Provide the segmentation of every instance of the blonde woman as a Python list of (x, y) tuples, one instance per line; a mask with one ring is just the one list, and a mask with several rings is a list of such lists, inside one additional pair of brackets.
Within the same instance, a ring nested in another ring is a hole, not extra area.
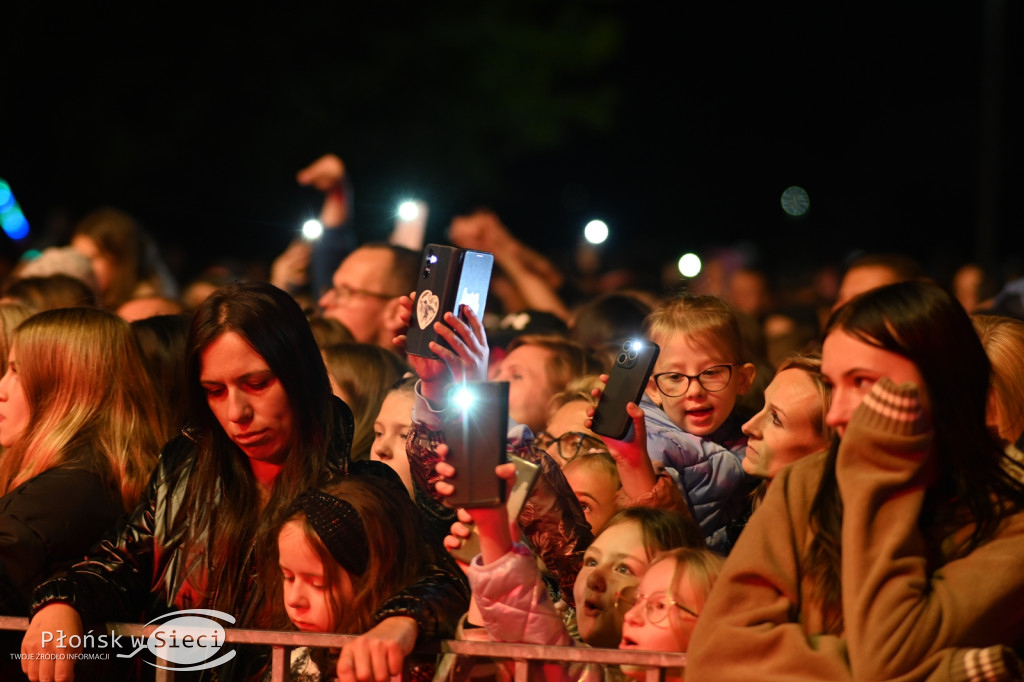
[(13, 301), (0, 301), (0, 376), (6, 373), (10, 347), (10, 340), (15, 328), (32, 314), (31, 310), (23, 304)]
[(109, 526), (135, 505), (157, 460), (163, 428), (153, 389), (143, 367), (129, 324), (112, 314), (94, 308), (70, 308), (44, 312), (28, 318), (13, 332), (7, 370), (0, 382), (0, 443), (6, 450), (0, 462), (0, 614), (27, 615), (32, 592), (39, 582), (82, 556)]

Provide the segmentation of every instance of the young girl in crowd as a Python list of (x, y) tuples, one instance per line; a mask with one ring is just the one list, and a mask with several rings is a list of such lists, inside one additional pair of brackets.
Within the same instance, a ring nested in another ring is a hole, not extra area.
[(744, 418), (736, 412), (737, 399), (750, 389), (756, 372), (743, 343), (738, 318), (728, 304), (714, 296), (685, 294), (663, 304), (647, 318), (647, 337), (661, 348), (646, 394), (640, 405), (646, 416), (648, 452), (651, 458), (678, 472), (678, 485), (689, 501), (710, 548), (725, 554), (733, 543), (728, 530), (730, 522), (743, 517), (748, 509), (747, 494), (752, 487), (741, 466), (748, 438), (740, 431)]
[(836, 311), (826, 327), (821, 371), (833, 393), (827, 419), (839, 437), (830, 451), (804, 458), (780, 472), (741, 536), (694, 632), (687, 672), (688, 680), (807, 679), (1004, 679), (1009, 649), (1024, 644), (1024, 576), (1024, 488), (1003, 470), (1003, 451), (986, 424), (990, 364), (962, 306), (936, 285), (906, 281), (865, 292)]
[(369, 459), (374, 438), (373, 421), (379, 410), (386, 393), (403, 375), (409, 368), (399, 355), (372, 344), (343, 343), (322, 348), (322, 354), (330, 376), (334, 393), (351, 408), (355, 421), (355, 430), (352, 447), (353, 459)]
[[(675, 512), (658, 509), (636, 507), (623, 510), (611, 518), (584, 553), (583, 564), (575, 580), (576, 625), (580, 640), (589, 646), (613, 648), (623, 642), (623, 618), (628, 605), (618, 600), (621, 594), (637, 587), (658, 552), (679, 547), (702, 547), (703, 541), (699, 530), (693, 521)], [(526, 546), (512, 541), (505, 505), (489, 508), (476, 508), (465, 510), (479, 529), (481, 553), (467, 568), (476, 609), (468, 614), (482, 622), (465, 621), (463, 635), (476, 640), (472, 629), (483, 628), (490, 641), (558, 645), (568, 645), (573, 641), (560, 613), (554, 607), (542, 581), (535, 557)], [(439, 462), (436, 469), (447, 479), (457, 480), (457, 471), (445, 462)], [(455, 546), (466, 534), (464, 528), (454, 527), (448, 546)], [(499, 476), (514, 478), (514, 465), (504, 463), (497, 468)], [(436, 484), (440, 494), (451, 494), (456, 488), (446, 480)], [(577, 677), (581, 670), (566, 673)]]
[[(432, 562), (427, 544), (423, 541), (419, 515), (411, 499), (401, 494), (402, 486), (396, 474), (381, 467), (375, 474), (341, 479), (321, 489), (312, 489), (297, 497), (277, 534), (277, 561), (284, 612), (293, 626), (304, 632), (362, 633), (374, 626), (374, 615), (388, 599), (414, 582)], [(293, 682), (313, 682), (333, 678), (338, 653), (320, 649), (299, 648), (292, 652), (291, 671)], [(353, 665), (351, 658), (343, 665)]]
[[(267, 627), (276, 597), (260, 574), (275, 540), (273, 532), (282, 514), (299, 494), (337, 476), (361, 476), (373, 462), (352, 462), (348, 454), (354, 422), (347, 406), (332, 395), (327, 373), (306, 318), (296, 302), (286, 293), (264, 282), (232, 283), (214, 292), (195, 311), (187, 341), (191, 425), (185, 434), (167, 444), (138, 506), (110, 540), (95, 546), (83, 561), (39, 586), (34, 596), (34, 614), (21, 648), (26, 655), (44, 653), (41, 633), (61, 630), (70, 636), (83, 633), (83, 621), (133, 621), (184, 608), (210, 608), (233, 615), (236, 627)], [(417, 581), (378, 610), (375, 627), (346, 646), (360, 661), (360, 680), (386, 676), (418, 639), (449, 635), (468, 600), (458, 569), (450, 564), (424, 572)], [(73, 656), (58, 660), (33, 655), (21, 662), (30, 679), (61, 677), (73, 672)], [(223, 679), (241, 679), (262, 664), (245, 649), (217, 673)]]
[(412, 476), (406, 444), (412, 425), (411, 413), (415, 398), (414, 388), (417, 380), (415, 376), (399, 380), (386, 394), (373, 424), (373, 441), (370, 451), (370, 459), (384, 463), (390, 467), (399, 475), (411, 498), (416, 499), (416, 489)]
[[(678, 548), (657, 554), (637, 587), (622, 589), (617, 598), (617, 608), (627, 608), (623, 618), (623, 633), (619, 648), (647, 651), (688, 652), (691, 635), (723, 564), (722, 558), (707, 549)], [(646, 669), (633, 666), (622, 666), (623, 672), (637, 680), (646, 679)], [(682, 680), (683, 670), (666, 670), (665, 680)]]

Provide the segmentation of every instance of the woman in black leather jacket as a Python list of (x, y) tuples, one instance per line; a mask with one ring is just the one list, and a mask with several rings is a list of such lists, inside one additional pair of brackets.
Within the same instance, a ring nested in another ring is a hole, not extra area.
[[(23, 653), (42, 653), (43, 632), (83, 633), (82, 621), (145, 621), (160, 613), (189, 608), (213, 609), (234, 615), (236, 627), (267, 627), (270, 623), (269, 599), (260, 577), (274, 540), (271, 532), (297, 495), (338, 475), (358, 475), (361, 468), (386, 465), (348, 460), (353, 424), (349, 408), (332, 396), (324, 364), (302, 311), (289, 295), (266, 283), (235, 283), (218, 290), (197, 309), (189, 332), (188, 357), (192, 426), (166, 446), (140, 505), (114, 536), (98, 545), (82, 562), (42, 584), (35, 593), (32, 621), (22, 645)], [(450, 636), (469, 599), (461, 574), (450, 564), (435, 566), (410, 587), (388, 600), (376, 615), (376, 626), (346, 647), (372, 671), (388, 668), (410, 651), (418, 639)], [(23, 660), (23, 668), (32, 680), (72, 671), (73, 660)], [(235, 671), (221, 675), (232, 680), (250, 671)]]

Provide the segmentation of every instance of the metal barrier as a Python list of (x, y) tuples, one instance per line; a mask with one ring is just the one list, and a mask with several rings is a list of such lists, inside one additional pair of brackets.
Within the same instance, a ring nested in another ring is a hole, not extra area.
[[(528, 682), (528, 665), (532, 660), (556, 663), (593, 663), (647, 667), (646, 682), (660, 682), (665, 679), (666, 669), (678, 670), (685, 666), (686, 654), (625, 650), (452, 640), (445, 640), (440, 643), (439, 652), (468, 656), (513, 660), (515, 682)], [(287, 649), (301, 646), (331, 648), (340, 648), (356, 636), (346, 635), (224, 628), (227, 643), (270, 646), (272, 650), (272, 682), (286, 682), (288, 672)], [(126, 637), (146, 638), (157, 626), (144, 626), (139, 624), (107, 623), (103, 631)], [(24, 631), (28, 628), (29, 618), (0, 616), (0, 630)], [(156, 682), (172, 682), (174, 678), (173, 670), (156, 669)], [(177, 628), (181, 637), (191, 634), (198, 636), (209, 631), (201, 629)]]

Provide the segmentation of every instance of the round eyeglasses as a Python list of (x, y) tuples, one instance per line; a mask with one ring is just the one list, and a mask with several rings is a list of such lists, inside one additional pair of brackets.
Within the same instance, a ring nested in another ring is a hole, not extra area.
[(326, 289), (325, 294), (330, 296), (334, 304), (343, 306), (358, 296), (388, 300), (397, 297), (390, 294), (352, 287), (343, 284), (338, 286), (332, 286)]
[(547, 450), (552, 443), (557, 443), (557, 451), (560, 457), (567, 462), (573, 459), (583, 452), (592, 452), (597, 451), (608, 452), (607, 446), (600, 438), (581, 432), (567, 432), (556, 438), (551, 434), (545, 431), (540, 431), (535, 437), (534, 441), (537, 447)]
[(704, 370), (697, 375), (688, 375), (678, 372), (666, 372), (654, 375), (653, 378), (657, 387), (662, 394), (668, 397), (679, 397), (685, 394), (689, 388), (692, 380), (696, 380), (700, 386), (709, 392), (717, 392), (725, 388), (731, 381), (733, 367), (742, 363), (729, 363), (710, 367)]
[(649, 595), (643, 595), (638, 592), (636, 587), (632, 586), (619, 591), (616, 596), (615, 606), (617, 610), (621, 607), (628, 610), (638, 603), (645, 602), (645, 617), (651, 624), (659, 624), (667, 619), (669, 612), (669, 607), (673, 606), (697, 619), (698, 613), (678, 603), (665, 592), (659, 592)]

